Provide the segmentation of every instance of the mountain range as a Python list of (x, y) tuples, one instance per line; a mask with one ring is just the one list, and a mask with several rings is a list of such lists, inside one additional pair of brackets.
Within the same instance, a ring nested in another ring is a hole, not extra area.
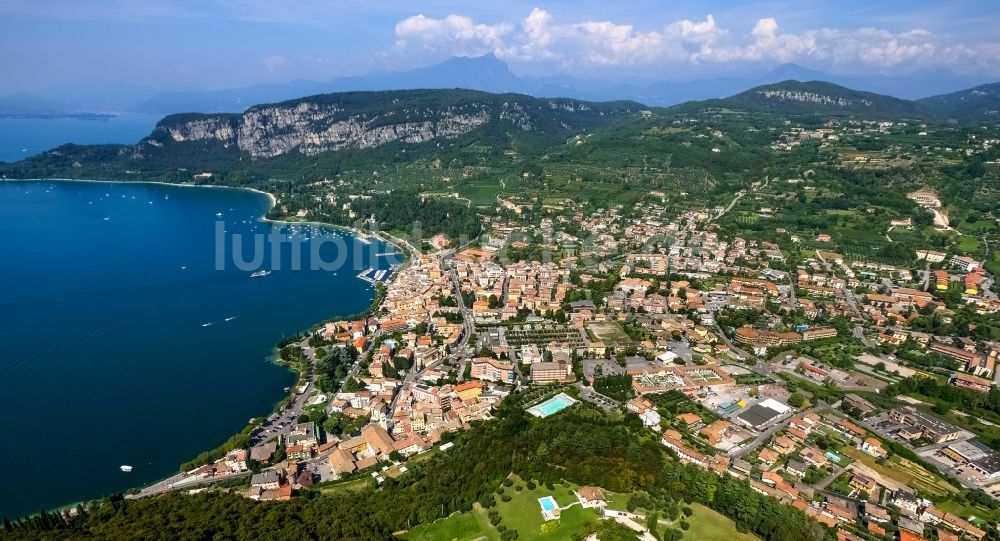
[(596, 129), (639, 112), (645, 106), (627, 101), (596, 103), (570, 99), (541, 99), (521, 94), (495, 94), (463, 89), (431, 89), (323, 94), (271, 104), (256, 105), (241, 113), (186, 113), (167, 116), (158, 123), (150, 135), (133, 145), (65, 145), (13, 164), (0, 164), (0, 175), (15, 178), (88, 175), (92, 178), (112, 178), (125, 173), (149, 180), (179, 180), (188, 178), (191, 171), (213, 171), (236, 178), (285, 174), (295, 171), (322, 176), (340, 168), (406, 159), (446, 149), (460, 149), (476, 144), (489, 153), (502, 155), (504, 151), (528, 151), (560, 144), (571, 136)]
[[(241, 112), (256, 104), (278, 102), (305, 96), (334, 92), (441, 88), (463, 88), (495, 93), (513, 92), (539, 97), (565, 97), (591, 101), (631, 100), (651, 106), (668, 106), (694, 100), (702, 100), (734, 95), (754, 87), (789, 80), (827, 82), (850, 88), (909, 100), (959, 91), (981, 84), (983, 80), (945, 72), (916, 74), (892, 77), (875, 74), (863, 76), (841, 76), (810, 69), (794, 64), (785, 64), (757, 76), (725, 77), (687, 81), (656, 80), (655, 73), (647, 83), (625, 83), (607, 80), (589, 80), (563, 75), (534, 78), (518, 76), (501, 59), (489, 54), (481, 57), (455, 57), (438, 64), (406, 71), (374, 73), (325, 81), (298, 80), (219, 90), (189, 89), (165, 91), (107, 82), (53, 86), (37, 93), (20, 93), (0, 98), (0, 115), (19, 116), (82, 113), (130, 112), (160, 114), (187, 112)], [(981, 104), (995, 98), (966, 98)]]

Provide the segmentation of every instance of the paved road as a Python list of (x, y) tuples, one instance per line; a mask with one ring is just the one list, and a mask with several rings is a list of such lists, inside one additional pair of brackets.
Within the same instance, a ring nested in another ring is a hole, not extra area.
[(860, 341), (861, 341), (864, 346), (869, 349), (876, 349), (877, 345), (874, 341), (864, 336), (864, 327), (860, 324), (856, 324), (852, 331), (853, 336)]
[(741, 198), (745, 196), (747, 192), (744, 190), (739, 190), (735, 196), (724, 210), (721, 211), (718, 215), (711, 218), (707, 221), (711, 222), (718, 219), (722, 217), (727, 213), (738, 203)]
[(452, 256), (450, 252), (444, 255), (441, 260), (442, 271), (448, 276), (452, 284), (454, 297), (463, 319), (463, 331), (461, 339), (452, 349), (453, 359), (457, 361), (458, 375), (458, 381), (464, 381), (464, 371), (467, 360), (467, 348), (471, 335), (475, 333), (474, 315), (470, 307), (465, 306), (459, 278), (452, 264)]

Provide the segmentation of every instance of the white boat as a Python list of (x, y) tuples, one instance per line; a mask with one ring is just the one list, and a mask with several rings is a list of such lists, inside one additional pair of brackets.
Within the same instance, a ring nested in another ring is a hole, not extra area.
[(251, 275), (252, 278), (263, 277), (265, 277), (271, 274), (271, 271), (263, 270), (258, 270), (260, 271), (253, 272)]
[(128, 465), (121, 465), (120, 467), (121, 471), (128, 473), (128, 472), (132, 472), (133, 468), (132, 466)]

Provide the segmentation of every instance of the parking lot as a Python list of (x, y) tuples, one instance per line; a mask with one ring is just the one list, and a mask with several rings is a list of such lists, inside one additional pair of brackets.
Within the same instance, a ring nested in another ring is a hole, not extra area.
[(622, 406), (615, 401), (603, 396), (589, 388), (582, 385), (578, 385), (580, 392), (580, 398), (586, 401), (590, 402), (607, 411), (609, 411), (620, 408)]
[(693, 363), (693, 353), (687, 341), (676, 341), (668, 343), (668, 350), (676, 354), (689, 365)]

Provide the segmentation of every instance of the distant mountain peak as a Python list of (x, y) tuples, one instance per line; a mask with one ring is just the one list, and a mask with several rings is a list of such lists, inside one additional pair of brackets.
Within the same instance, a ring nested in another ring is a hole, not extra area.
[(432, 65), (422, 69), (436, 69), (440, 70), (453, 69), (477, 69), (494, 73), (510, 73), (508, 65), (491, 52), (484, 55), (478, 56), (454, 56), (438, 64)]
[(835, 78), (831, 75), (821, 71), (810, 69), (794, 63), (785, 63), (774, 68), (763, 77), (762, 82), (770, 82), (790, 80), (805, 81), (830, 81)]

